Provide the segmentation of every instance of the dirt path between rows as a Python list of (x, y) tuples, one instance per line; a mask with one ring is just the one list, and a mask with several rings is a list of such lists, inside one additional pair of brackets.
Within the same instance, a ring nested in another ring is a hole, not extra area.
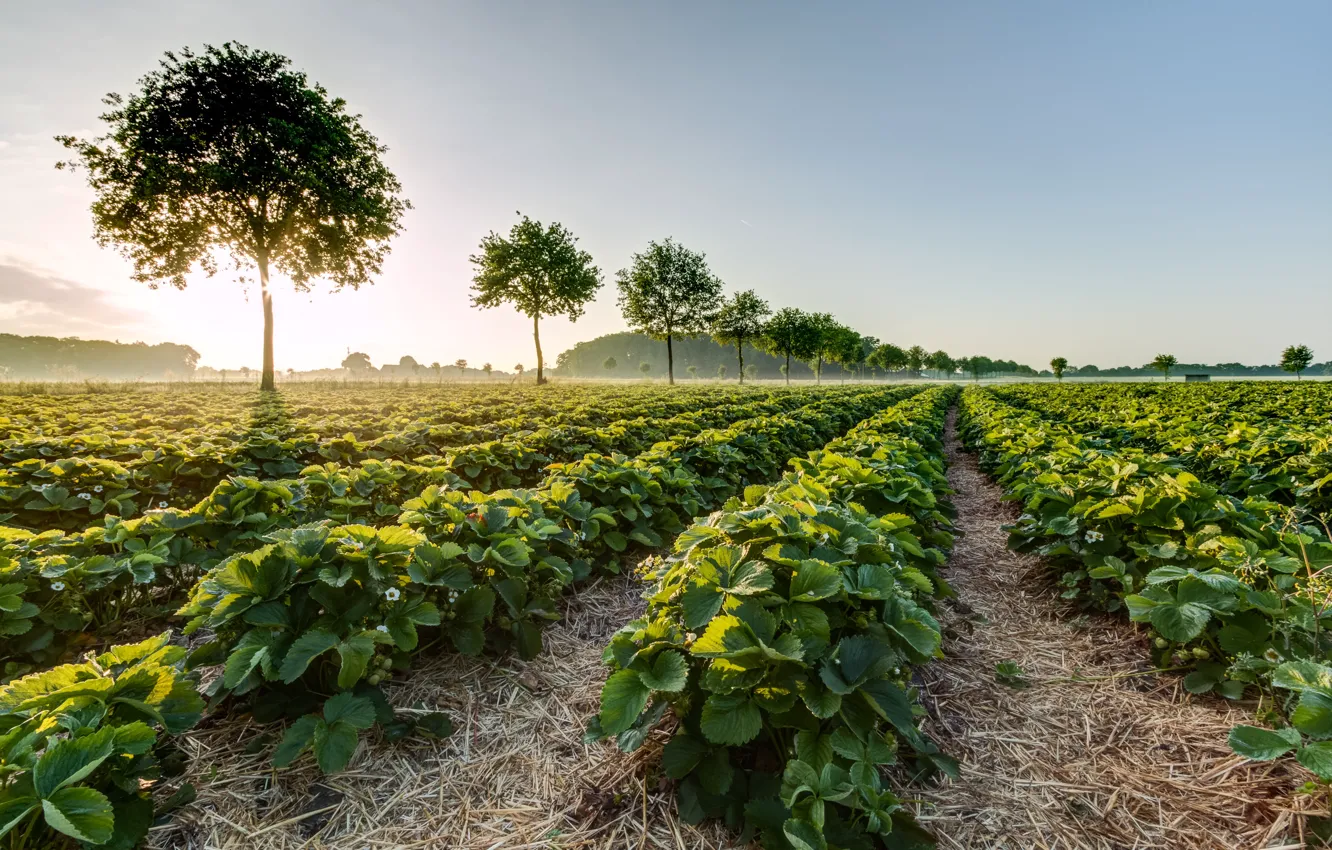
[[(1045, 848), (1063, 850), (1302, 848), (1303, 819), (1291, 809), (1309, 801), (1290, 792), (1304, 780), (1295, 769), (1245, 761), (1231, 753), (1225, 738), (1232, 723), (1248, 721), (1252, 707), (1188, 694), (1173, 675), (1156, 675), (1149, 665), (1146, 638), (1123, 619), (1079, 615), (1060, 599), (1041, 560), (1008, 552), (1002, 525), (1016, 518), (1016, 505), (999, 501), (1003, 492), (979, 470), (974, 456), (963, 451), (950, 415), (947, 437), (949, 471), (961, 532), (946, 575), (959, 595), (955, 603), (945, 603), (946, 658), (924, 668), (927, 729), (963, 765), (961, 778), (916, 793), (919, 816), (938, 836), (941, 848)], [(996, 681), (995, 664), (1015, 660), (1026, 673), (1027, 688), (1013, 688)]]

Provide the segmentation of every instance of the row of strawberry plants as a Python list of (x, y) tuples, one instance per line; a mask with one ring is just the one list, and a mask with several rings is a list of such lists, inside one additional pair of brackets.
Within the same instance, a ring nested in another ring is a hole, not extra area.
[[(553, 597), (567, 586), (572, 570), (565, 556), (604, 559), (626, 546), (630, 535), (650, 544), (661, 542), (647, 536), (679, 525), (677, 511), (705, 507), (770, 472), (774, 457), (808, 448), (910, 391), (869, 393), (782, 418), (759, 418), (731, 431), (740, 451), (718, 453), (719, 440), (682, 441), (626, 463), (649, 478), (618, 485), (642, 497), (635, 510), (604, 498), (583, 504), (576, 490), (581, 479), (564, 469), (545, 491), (465, 495), (431, 489), (408, 506), (407, 525), (384, 528), (315, 525), (277, 530), (262, 550), (228, 560), (201, 582), (190, 604), (191, 628), (214, 626), (213, 638), (187, 659), (192, 670), (216, 660), (224, 664), (210, 692), (215, 698), (268, 688), (267, 699), (254, 701), (256, 715), (298, 714), (273, 757), (282, 766), (311, 748), (322, 769), (339, 770), (350, 759), (360, 732), (380, 722), (390, 738), (415, 728), (427, 733), (448, 734), (450, 723), (438, 714), (395, 715), (380, 686), (428, 644), (445, 639), (462, 652), (480, 652), (488, 640), (530, 655), (540, 648), (539, 623), (553, 617)], [(153, 820), (146, 782), (157, 777), (160, 754), (150, 722), (175, 735), (198, 720), (200, 705), (193, 674), (181, 677), (185, 653), (162, 637), (134, 647), (119, 647), (85, 665), (68, 665), (20, 679), (0, 689), (0, 772), (13, 780), (0, 791), (0, 835), (15, 830), (14, 847), (46, 847), (62, 833), (91, 846), (132, 847)], [(682, 480), (697, 481), (686, 502), (673, 502), (662, 493), (683, 497)], [(77, 746), (57, 739), (65, 731)]]
[(556, 600), (577, 576), (597, 567), (614, 569), (617, 556), (633, 542), (652, 547), (680, 529), (693, 511), (707, 510), (762, 478), (770, 478), (783, 461), (822, 443), (913, 390), (871, 391), (851, 398), (829, 399), (783, 416), (757, 418), (724, 431), (665, 444), (635, 459), (622, 458), (612, 466), (559, 470), (541, 490), (487, 494), (432, 487), (406, 504), (401, 525), (385, 527), (311, 525), (276, 532), (268, 545), (219, 565), (199, 582), (184, 610), (188, 633), (207, 628), (213, 637), (191, 655), (190, 666), (223, 665), (209, 692), (213, 698), (261, 694), (250, 702), (257, 711), (277, 706), (294, 721), (274, 756), (281, 766), (310, 748), (324, 771), (339, 770), (351, 756), (358, 730), (336, 725), (328, 713), (353, 695), (353, 708), (385, 721), (382, 687), (394, 673), (407, 670), (424, 645), (442, 644), (469, 655), (491, 648), (531, 657), (541, 650), (541, 629), (556, 616)]
[(313, 463), (333, 470), (363, 462), (412, 461), (412, 466), (447, 467), (480, 489), (530, 485), (546, 463), (637, 439), (640, 448), (689, 428), (713, 427), (750, 415), (793, 408), (809, 401), (807, 392), (744, 395), (742, 404), (724, 404), (728, 396), (653, 404), (650, 419), (641, 405), (620, 409), (629, 417), (607, 420), (603, 412), (593, 417), (604, 424), (578, 424), (563, 417), (503, 421), (490, 428), (468, 427), (445, 437), (435, 432), (401, 432), (362, 442), (353, 436), (321, 437), (317, 434), (281, 433), (286, 429), (256, 430), (237, 438), (147, 442), (138, 437), (106, 442), (88, 434), (77, 438), (79, 445), (96, 447), (93, 452), (53, 459), (43, 454), (54, 451), (48, 443), (25, 443), (2, 452), (7, 465), (0, 473), (0, 520), (35, 530), (78, 528), (103, 515), (128, 518), (150, 507), (184, 506), (204, 498), (219, 481), (234, 475), (271, 479), (291, 478)]
[(1105, 611), (1121, 611), (1153, 630), (1152, 655), (1158, 667), (1188, 671), (1182, 682), (1188, 691), (1240, 699), (1250, 687), (1275, 697), (1274, 709), (1259, 717), (1288, 727), (1279, 733), (1239, 726), (1231, 736), (1238, 752), (1268, 758), (1297, 747), (1301, 760), (1324, 780), (1332, 779), (1332, 669), (1321, 666), (1332, 654), (1332, 609), (1324, 574), (1332, 562), (1332, 546), (1323, 527), (1305, 522), (1286, 506), (1252, 497), (1236, 499), (1199, 480), (1176, 458), (1084, 435), (1071, 426), (1007, 404), (990, 391), (972, 387), (962, 395), (963, 438), (978, 451), (982, 467), (994, 475), (1025, 511), (1009, 532), (1012, 549), (1044, 555), (1060, 568), (1065, 597)]
[[(447, 469), (391, 464), (369, 464), (349, 471), (312, 470), (301, 480), (268, 482), (237, 478), (220, 484), (208, 498), (189, 510), (161, 510), (130, 520), (108, 519), (105, 525), (74, 536), (53, 532), (33, 536), (10, 530), (0, 555), (0, 597), (19, 600), (13, 605), (0, 608), (0, 633), (10, 637), (3, 660), (7, 665), (51, 663), (63, 656), (70, 641), (105, 627), (118, 626), (125, 617), (173, 609), (199, 573), (233, 555), (263, 546), (271, 535), (293, 526), (322, 521), (350, 524), (389, 522), (426, 488), (432, 502), (444, 491), (460, 491), (466, 485)], [(580, 481), (619, 481), (635, 473), (618, 458), (591, 454), (570, 478)], [(703, 469), (705, 454), (727, 451), (728, 430), (696, 433), (692, 421), (687, 431), (693, 441), (688, 451), (695, 465)], [(846, 406), (879, 396), (864, 392), (815, 395), (823, 401), (803, 411)], [(788, 413), (787, 427), (796, 427), (808, 417)], [(556, 483), (561, 467), (554, 467), (545, 483)], [(734, 407), (731, 416), (752, 412), (752, 408)], [(664, 452), (680, 451), (680, 446), (663, 442)], [(20, 666), (6, 666), (6, 676), (21, 672)]]
[(1000, 397), (1048, 416), (1056, 417), (1082, 430), (1125, 444), (1132, 444), (1178, 456), (1201, 478), (1216, 482), (1225, 493), (1242, 498), (1248, 495), (1271, 499), (1322, 514), (1332, 511), (1332, 429), (1321, 400), (1332, 395), (1326, 385), (1316, 385), (1313, 394), (1298, 395), (1295, 390), (1275, 391), (1268, 385), (1245, 384), (1243, 393), (1211, 386), (1174, 392), (1142, 394), (1116, 386), (1047, 387), (1018, 386), (1000, 389)]
[(482, 383), (400, 387), (357, 386), (354, 390), (289, 384), (278, 394), (264, 394), (249, 387), (230, 392), (216, 388), (163, 392), (132, 390), (56, 396), (0, 396), (0, 440), (75, 437), (91, 433), (170, 440), (171, 435), (208, 431), (239, 436), (255, 428), (281, 425), (296, 433), (351, 434), (361, 440), (434, 426), (483, 425), (517, 416), (546, 418), (569, 417), (581, 424), (598, 424), (639, 414), (621, 412), (640, 407), (642, 415), (667, 415), (687, 409), (688, 404), (720, 397), (749, 395), (767, 389), (710, 384), (701, 386), (609, 385), (586, 384), (538, 387), (530, 384)]
[(659, 726), (673, 727), (660, 762), (666, 776), (677, 781), (679, 813), (688, 822), (720, 816), (747, 841), (758, 832), (767, 848), (904, 847), (929, 839), (885, 782), (881, 770), (906, 753), (923, 768), (955, 774), (956, 764), (920, 731), (911, 669), (940, 655), (941, 630), (932, 613), (936, 599), (952, 592), (937, 571), (953, 541), (940, 433), (955, 388), (935, 388), (894, 406), (794, 464), (795, 469), (772, 487), (752, 487), (678, 537), (671, 556), (648, 562), (648, 612), (616, 633), (603, 655), (611, 670), (587, 736), (591, 741), (613, 736), (624, 751), (636, 750)]

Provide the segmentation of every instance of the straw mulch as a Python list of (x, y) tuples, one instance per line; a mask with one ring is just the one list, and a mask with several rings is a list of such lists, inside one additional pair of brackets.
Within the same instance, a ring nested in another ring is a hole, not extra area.
[[(963, 763), (961, 778), (929, 789), (912, 789), (920, 818), (939, 836), (941, 848), (1028, 848), (1116, 850), (1131, 848), (1296, 848), (1305, 846), (1302, 810), (1317, 815), (1315, 801), (1292, 792), (1308, 778), (1298, 766), (1251, 763), (1233, 754), (1225, 740), (1232, 724), (1251, 721), (1252, 704), (1235, 706), (1219, 698), (1191, 696), (1174, 675), (1157, 675), (1150, 666), (1145, 635), (1121, 619), (1079, 616), (1061, 601), (1041, 560), (1008, 552), (1000, 525), (1014, 520), (1017, 511), (960, 447), (950, 422), (950, 472), (962, 532), (947, 575), (960, 597), (943, 619), (951, 637), (945, 647), (947, 658), (924, 669), (924, 701), (929, 711), (926, 730)], [(1025, 671), (1029, 687), (1016, 689), (996, 682), (995, 664), (1013, 660)]]
[(199, 800), (152, 833), (153, 847), (216, 850), (322, 848), (436, 848), (488, 850), (538, 848), (720, 848), (734, 843), (720, 826), (696, 828), (677, 821), (673, 791), (652, 781), (665, 737), (658, 737), (630, 756), (608, 743), (585, 745), (581, 740), (586, 719), (597, 711), (605, 671), (599, 655), (614, 631), (642, 612), (641, 585), (624, 575), (571, 595), (562, 621), (546, 631), (546, 651), (534, 661), (443, 655), (416, 669), (389, 693), (394, 705), (404, 709), (419, 704), (451, 713), (457, 730), (447, 740), (363, 741), (347, 772), (322, 777), (307, 757), (292, 769), (276, 771), (267, 766), (272, 745), (248, 755), (245, 746), (262, 732), (243, 717), (226, 719), (188, 736), (185, 743), (192, 757), (191, 779), (199, 789)]

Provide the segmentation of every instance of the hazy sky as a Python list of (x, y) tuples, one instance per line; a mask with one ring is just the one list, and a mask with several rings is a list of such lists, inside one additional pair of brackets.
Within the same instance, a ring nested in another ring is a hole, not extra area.
[(359, 292), (298, 294), (280, 285), (276, 299), (278, 368), (336, 365), (350, 345), (380, 364), (410, 353), (421, 360), (534, 364), (529, 322), (506, 309), (471, 310), (469, 255), (489, 229), (508, 231), (517, 211), (566, 223), (600, 264), (608, 284), (580, 322), (545, 321), (543, 341), (549, 359), (575, 341), (622, 329), (612, 277), (649, 239), (673, 236), (707, 255), (730, 289), (755, 288), (774, 305), (827, 310), (862, 332), (896, 342), (1042, 364), (1059, 354), (1078, 364), (1140, 364), (1161, 350), (1187, 361), (1274, 362), (1284, 344), (1307, 342), (1320, 360), (1332, 357), (1332, 8), (1329, 2), (651, 2), (185, 2), (49, 2), (5, 3), (0, 28), (0, 328), (14, 332), (191, 343), (216, 367), (260, 366), (261, 312), (225, 271), (180, 291), (151, 291), (129, 280), (129, 263), (91, 241), (90, 193), (80, 177), (56, 171), (54, 133), (98, 133), (102, 94), (129, 91), (165, 50), (233, 40), (282, 53), (348, 103), (390, 149), (388, 160), (415, 206), (380, 280)]

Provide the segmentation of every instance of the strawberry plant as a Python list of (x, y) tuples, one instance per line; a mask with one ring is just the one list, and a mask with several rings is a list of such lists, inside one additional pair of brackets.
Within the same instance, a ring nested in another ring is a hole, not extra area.
[[(916, 410), (937, 429), (952, 393), (932, 390), (859, 427), (769, 488), (754, 487), (678, 537), (672, 554), (651, 568), (647, 614), (619, 631), (603, 654), (612, 671), (603, 689), (600, 713), (589, 723), (588, 739), (615, 737), (621, 749), (635, 750), (670, 712), (676, 726), (662, 756), (662, 771), (677, 782), (681, 815), (690, 822), (721, 816), (747, 839), (758, 832), (768, 847), (887, 846), (888, 839), (924, 835), (884, 781), (880, 767), (897, 762), (901, 743), (923, 767), (953, 772), (956, 765), (917, 729), (910, 669), (938, 655), (942, 636), (931, 612), (934, 598), (949, 591), (936, 572), (944, 553), (921, 540), (951, 545), (947, 515), (937, 498), (947, 492), (937, 438), (925, 447), (911, 438), (907, 410)], [(856, 503), (878, 489), (891, 491), (897, 511), (880, 517)], [(919, 456), (920, 472), (893, 461)], [(925, 490), (901, 497), (925, 482)]]
[(165, 634), (138, 644), (119, 646), (84, 663), (64, 665), (10, 682), (0, 688), (0, 835), (13, 850), (81, 846), (132, 848), (144, 839), (155, 817), (151, 786), (162, 776), (171, 745), (158, 739), (159, 731), (176, 736), (197, 723), (204, 705), (192, 680), (180, 672), (185, 650), (169, 644)]

